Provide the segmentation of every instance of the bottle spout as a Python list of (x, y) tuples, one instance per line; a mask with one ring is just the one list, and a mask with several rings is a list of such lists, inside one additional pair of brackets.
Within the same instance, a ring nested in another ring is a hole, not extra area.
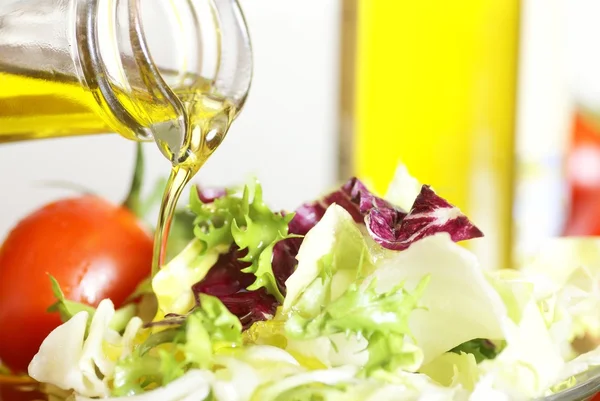
[(186, 150), (185, 148), (185, 144), (187, 129), (182, 117), (178, 118), (178, 119), (156, 123), (150, 128), (151, 134), (161, 152), (174, 166), (180, 163), (185, 157)]

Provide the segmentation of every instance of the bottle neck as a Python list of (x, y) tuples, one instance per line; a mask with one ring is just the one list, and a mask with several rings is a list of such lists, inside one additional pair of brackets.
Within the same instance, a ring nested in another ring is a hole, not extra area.
[(107, 7), (104, 0), (76, 1), (75, 9), (74, 44), (73, 61), (80, 81), (93, 95), (101, 109), (114, 126), (124, 127), (135, 134), (138, 139), (152, 139), (152, 127), (154, 123), (155, 109), (160, 106), (163, 112), (162, 117), (175, 121), (179, 120), (183, 114), (182, 110), (177, 108), (177, 99), (162, 78), (150, 55), (144, 34), (139, 0), (132, 0), (128, 2), (116, 2), (113, 7)]
[[(86, 132), (99, 132), (106, 127), (132, 139), (154, 139), (165, 156), (175, 164), (186, 158), (190, 145), (190, 133), (194, 126), (206, 125), (201, 120), (222, 112), (231, 121), (243, 103), (251, 81), (251, 50), (243, 17), (235, 0), (170, 2), (159, 0), (0, 0), (0, 84), (4, 73), (19, 80), (8, 93), (3, 90), (0, 105), (20, 101), (19, 82), (32, 82), (51, 99), (73, 100), (76, 104), (64, 106), (73, 110), (73, 124), (68, 135), (72, 135), (78, 128)], [(96, 123), (93, 130), (77, 122), (77, 110), (84, 108), (85, 115), (78, 113), (81, 120), (89, 121), (91, 115), (101, 116), (106, 125)], [(57, 126), (48, 136), (65, 135)], [(54, 117), (58, 121), (61, 113), (57, 111)]]

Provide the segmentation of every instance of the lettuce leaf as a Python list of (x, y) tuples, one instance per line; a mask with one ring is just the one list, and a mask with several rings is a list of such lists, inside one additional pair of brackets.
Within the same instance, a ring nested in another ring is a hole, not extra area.
[(409, 211), (422, 188), (422, 184), (414, 177), (409, 172), (407, 168), (404, 164), (399, 164), (389, 185), (386, 193), (384, 199), (404, 210)]
[(540, 299), (557, 292), (564, 286), (574, 271), (581, 267), (585, 267), (594, 272), (600, 271), (600, 237), (566, 237), (552, 239), (543, 243), (534, 259), (520, 269), (524, 278), (535, 284), (536, 299)]
[(393, 384), (371, 379), (358, 379), (349, 375), (352, 371), (346, 367), (332, 369), (320, 370), (294, 375), (280, 381), (262, 385), (251, 400), (292, 401), (318, 400), (327, 401), (405, 401), (428, 400), (466, 400), (469, 395), (458, 387), (450, 388), (442, 387), (425, 375), (402, 372), (395, 376)]
[(158, 319), (170, 313), (183, 314), (189, 312), (195, 305), (196, 299), (191, 287), (196, 283), (202, 280), (219, 259), (220, 255), (220, 249), (205, 250), (205, 244), (201, 240), (195, 239), (186, 246), (186, 248), (159, 270), (152, 280), (152, 288), (157, 297), (158, 307)]
[(288, 292), (282, 311), (286, 315), (285, 332), (291, 339), (304, 340), (317, 340), (322, 337), (330, 338), (338, 333), (350, 337), (363, 338), (367, 344), (368, 359), (365, 364), (366, 373), (381, 369), (391, 371), (401, 368), (414, 370), (421, 364), (421, 351), (404, 340), (409, 333), (408, 318), (417, 306), (418, 301), (427, 283), (426, 276), (413, 292), (405, 292), (402, 282), (384, 292), (376, 292), (376, 281), (372, 279), (367, 287), (360, 285), (374, 269), (373, 260), (362, 233), (350, 213), (336, 204), (328, 208), (320, 222), (306, 235), (298, 255), (298, 268), (286, 283)]
[[(57, 301), (46, 310), (51, 313), (58, 312), (63, 323), (66, 322), (78, 313), (83, 311), (87, 313), (90, 318), (87, 323), (90, 324), (97, 308), (82, 303), (73, 301), (66, 299), (58, 281), (51, 275), (48, 275), (50, 279), (53, 293), (57, 300)], [(137, 309), (136, 305), (130, 303), (116, 310), (111, 319), (109, 327), (118, 332), (122, 332), (126, 327), (130, 320), (136, 315)]]
[(584, 238), (572, 237), (552, 239), (543, 245), (537, 257), (529, 264), (521, 269), (524, 280), (528, 280), (534, 286), (536, 299), (541, 303), (552, 307), (552, 315), (549, 322), (557, 329), (560, 325), (564, 326), (567, 342), (587, 334), (596, 337), (600, 336), (600, 279), (600, 237), (590, 237)]
[(215, 355), (221, 352), (238, 347), (242, 344), (242, 327), (239, 319), (228, 311), (218, 298), (207, 295), (201, 293), (199, 306), (186, 316), (167, 321), (164, 325), (160, 322), (151, 324), (151, 327), (168, 327), (151, 335), (131, 355), (119, 361), (115, 368), (113, 386), (113, 395), (122, 396), (138, 394), (156, 386), (164, 386), (181, 377), (188, 371), (192, 369), (211, 369), (214, 362)]
[(503, 348), (504, 344), (497, 344), (489, 340), (485, 339), (474, 339), (461, 344), (449, 351), (456, 354), (468, 354), (472, 355), (477, 363), (487, 359), (494, 359)]
[[(349, 212), (335, 204), (330, 206), (320, 221), (305, 237), (297, 256), (298, 264), (297, 269), (286, 282), (287, 293), (283, 305), (283, 314), (293, 310), (305, 319), (317, 316), (322, 311), (321, 307), (339, 297), (357, 277), (357, 273), (368, 274), (374, 269), (373, 261), (362, 233)], [(359, 266), (363, 272), (358, 272)]]
[(297, 360), (306, 369), (322, 369), (347, 365), (362, 367), (366, 365), (369, 356), (367, 350), (368, 342), (361, 336), (348, 336), (344, 333), (335, 334), (324, 337), (318, 337), (310, 340), (293, 338), (287, 334), (285, 328), (287, 317), (278, 312), (272, 320), (257, 322), (244, 332), (244, 343), (274, 346), (285, 350)]
[[(316, 396), (320, 392), (321, 396), (327, 393), (323, 385), (330, 386), (351, 381), (357, 373), (357, 369), (353, 367), (341, 367), (331, 369), (311, 371), (290, 376), (284, 379), (269, 383), (260, 387), (252, 396), (251, 401), (278, 401), (298, 399), (298, 393), (294, 394), (292, 390), (301, 391), (305, 395)], [(312, 385), (318, 385), (316, 388)], [(328, 398), (323, 399), (328, 400)]]
[(50, 280), (53, 294), (57, 301), (46, 310), (51, 313), (58, 312), (63, 323), (67, 321), (80, 312), (85, 311), (91, 316), (93, 315), (96, 309), (93, 307), (82, 303), (69, 300), (66, 299), (58, 281), (51, 275), (48, 275)]
[(286, 333), (293, 338), (310, 339), (342, 333), (346, 335), (362, 336), (368, 343), (367, 350), (369, 354), (369, 359), (364, 367), (367, 372), (380, 369), (387, 371), (394, 371), (400, 368), (407, 370), (416, 370), (421, 364), (422, 356), (418, 348), (411, 347), (405, 344), (405, 336), (409, 335), (408, 320), (409, 316), (418, 306), (418, 301), (427, 284), (427, 277), (413, 293), (408, 293), (400, 286), (385, 293), (377, 294), (374, 281), (366, 288), (360, 288), (358, 284), (353, 284), (338, 298), (325, 306), (324, 310), (319, 315), (307, 319), (298, 314), (292, 313), (286, 324)]
[(553, 341), (540, 310), (533, 299), (524, 308), (522, 318), (518, 324), (509, 319), (505, 320), (506, 346), (494, 360), (484, 360), (479, 364), (481, 379), (476, 385), (475, 394), (482, 399), (491, 399), (491, 394), (499, 391), (511, 399), (535, 399), (544, 395), (545, 391), (559, 380), (560, 373), (564, 365), (564, 361), (557, 346)]
[(113, 376), (118, 361), (130, 355), (136, 343), (136, 338), (142, 326), (142, 320), (134, 316), (128, 323), (122, 335), (110, 328), (110, 323), (115, 314), (114, 306), (110, 300), (102, 300), (92, 318), (86, 310), (77, 313), (65, 323), (53, 330), (43, 342), (38, 352), (34, 357), (29, 365), (28, 372), (31, 377), (40, 382), (52, 384), (64, 390), (74, 389), (78, 394), (90, 397), (107, 397), (110, 393), (110, 380)]
[(410, 315), (409, 324), (410, 330), (415, 339), (415, 344), (422, 349), (426, 364), (440, 355), (468, 341), (479, 338), (498, 340), (504, 339), (504, 322), (508, 317), (508, 311), (502, 299), (487, 279), (473, 254), (452, 241), (449, 234), (443, 233), (421, 239), (404, 251), (395, 253), (388, 258), (381, 261), (373, 274), (379, 292), (386, 292), (403, 282), (406, 289), (415, 288), (425, 277), (429, 276), (429, 284), (422, 294), (421, 301), (422, 308), (416, 310)]
[(475, 355), (471, 353), (457, 352), (449, 352), (441, 355), (419, 369), (419, 371), (425, 374), (438, 383), (446, 387), (452, 387), (459, 386), (472, 392), (479, 379), (479, 371)]
[[(214, 379), (211, 372), (195, 369), (188, 372), (182, 376), (164, 386), (153, 389), (134, 399), (134, 400), (155, 401), (201, 401), (209, 399), (211, 392), (211, 385)], [(108, 397), (102, 399), (105, 401), (122, 401), (127, 400), (131, 397)], [(97, 401), (97, 398), (90, 398), (77, 395), (75, 401)]]

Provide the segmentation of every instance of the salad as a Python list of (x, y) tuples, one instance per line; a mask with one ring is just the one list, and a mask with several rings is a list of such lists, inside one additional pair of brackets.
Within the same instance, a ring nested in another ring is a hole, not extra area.
[(600, 364), (600, 348), (578, 349), (576, 339), (600, 337), (600, 238), (555, 239), (521, 270), (488, 271), (460, 241), (482, 241), (483, 234), (460, 210), (417, 181), (401, 165), (384, 197), (377, 196), (356, 178), (321, 198), (304, 204), (293, 213), (271, 210), (264, 201), (260, 183), (253, 181), (241, 188), (214, 190), (191, 188), (185, 228), (189, 240), (155, 276), (141, 283), (126, 303), (116, 309), (111, 299), (103, 299), (95, 308), (65, 298), (60, 281), (50, 277), (56, 301), (51, 310), (59, 313), (63, 322), (45, 338), (28, 367), (29, 376), (46, 385), (55, 398), (83, 401), (96, 399), (132, 401), (250, 401), (303, 400), (344, 401), (421, 400), (532, 400), (574, 386), (576, 374)]

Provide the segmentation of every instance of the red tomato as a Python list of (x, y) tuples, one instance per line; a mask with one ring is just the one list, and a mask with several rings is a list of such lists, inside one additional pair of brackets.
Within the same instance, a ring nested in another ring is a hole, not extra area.
[(592, 399), (591, 397), (590, 401), (600, 401), (600, 393), (596, 394)]
[(153, 242), (151, 238), (138, 223), (137, 218), (128, 210), (94, 196), (83, 196), (52, 203), (25, 218), (10, 233), (0, 249), (0, 359), (13, 370), (25, 372), (29, 362), (39, 348), (42, 341), (60, 322), (59, 315), (47, 313), (46, 309), (56, 300), (52, 292), (48, 273), (56, 278), (68, 299), (96, 306), (103, 298), (110, 298), (118, 308), (143, 279), (150, 274)]

